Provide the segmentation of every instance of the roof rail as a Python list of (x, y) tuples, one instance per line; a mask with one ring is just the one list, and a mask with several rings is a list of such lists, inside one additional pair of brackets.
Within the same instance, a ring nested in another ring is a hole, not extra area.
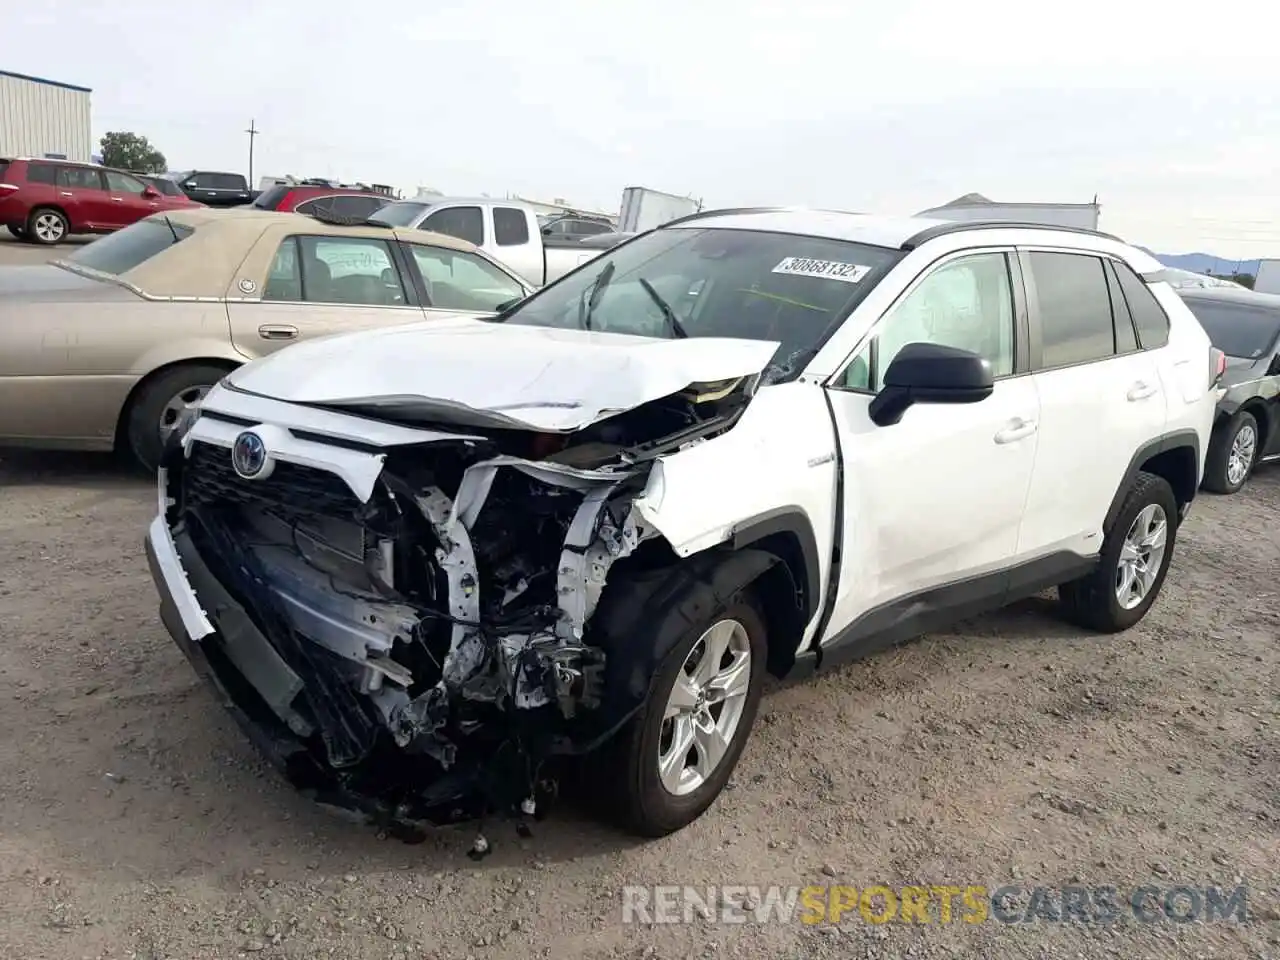
[(668, 221), (660, 226), (665, 227), (711, 217), (750, 214), (760, 214), (780, 212), (795, 208), (777, 207), (739, 207), (702, 210)]
[(1086, 228), (1027, 222), (1007, 221), (968, 221), (960, 220), (937, 224), (926, 228), (911, 236), (900, 245), (901, 251), (910, 251), (931, 240), (947, 235), (974, 230), (1009, 229), (1037, 230), (1084, 235), (1125, 243), (1121, 238), (1096, 230)]

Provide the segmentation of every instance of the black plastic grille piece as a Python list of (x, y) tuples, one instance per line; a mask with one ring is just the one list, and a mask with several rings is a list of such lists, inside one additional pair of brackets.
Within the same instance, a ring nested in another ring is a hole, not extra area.
[(247, 506), (268, 509), (279, 515), (357, 518), (364, 506), (338, 475), (319, 469), (286, 462), (277, 462), (271, 475), (264, 479), (246, 480), (233, 470), (230, 450), (196, 441), (182, 470), (183, 508), (202, 507)]

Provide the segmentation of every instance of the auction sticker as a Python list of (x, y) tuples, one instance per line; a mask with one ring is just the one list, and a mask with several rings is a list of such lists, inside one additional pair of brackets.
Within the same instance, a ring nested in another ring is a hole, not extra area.
[(870, 267), (847, 263), (799, 257), (786, 257), (774, 268), (771, 273), (830, 279), (851, 283), (858, 283), (869, 273)]

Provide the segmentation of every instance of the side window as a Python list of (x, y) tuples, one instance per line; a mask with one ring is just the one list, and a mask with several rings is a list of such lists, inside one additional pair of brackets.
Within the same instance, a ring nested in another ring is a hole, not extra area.
[(526, 214), (522, 210), (502, 207), (494, 207), (493, 212), (495, 243), (499, 246), (508, 246), (527, 244), (530, 239)]
[(145, 188), (141, 182), (131, 177), (112, 171), (104, 171), (107, 187), (110, 192), (125, 193), (135, 195), (141, 195)]
[(1129, 309), (1121, 292), (1115, 270), (1116, 264), (1108, 261), (1104, 267), (1114, 320), (1115, 344), (1115, 353), (1119, 355), (1134, 352), (1139, 349), (1135, 329)]
[(1169, 337), (1169, 319), (1152, 293), (1134, 271), (1126, 265), (1117, 263), (1115, 269), (1121, 288), (1137, 329), (1140, 344), (1143, 349), (1158, 349), (1167, 345)]
[(1109, 358), (1115, 354), (1115, 333), (1103, 262), (1099, 257), (1079, 254), (1033, 251), (1027, 254), (1038, 300), (1042, 345), (1041, 369), (1048, 369)]
[(868, 342), (846, 369), (839, 383), (847, 389), (878, 391), (883, 385), (884, 373), (898, 352), (909, 343), (932, 343), (969, 350), (988, 360), (995, 377), (1011, 375), (1014, 362), (1014, 311), (1008, 262), (1005, 253), (985, 253), (953, 260), (930, 272), (884, 316), (873, 340)]
[(50, 164), (32, 162), (27, 165), (26, 181), (30, 183), (39, 183), (54, 186), (57, 181), (57, 168)]
[(302, 300), (302, 282), (296, 237), (290, 237), (282, 241), (272, 262), (262, 296), (262, 300), (296, 302)]
[(59, 167), (57, 175), (57, 186), (73, 189), (83, 189), (100, 190), (104, 188), (100, 172), (96, 169), (85, 167)]
[(462, 311), (491, 312), (510, 300), (524, 297), (524, 290), (518, 282), (499, 268), (480, 257), (468, 253), (412, 243), (409, 247), (426, 287), (429, 307)]
[(431, 214), (424, 220), (419, 229), (455, 237), (479, 246), (483, 244), (484, 237), (482, 209), (476, 205), (466, 207), (452, 207), (439, 210)]
[(301, 298), (308, 302), (316, 302), (374, 306), (398, 306), (406, 303), (402, 282), (386, 241), (368, 238), (352, 237), (300, 236), (298, 240), (301, 271)]

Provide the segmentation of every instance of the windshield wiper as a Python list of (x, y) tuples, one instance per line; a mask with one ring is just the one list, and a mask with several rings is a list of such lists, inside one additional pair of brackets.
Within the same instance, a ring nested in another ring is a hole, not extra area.
[(671, 307), (661, 296), (648, 280), (644, 278), (638, 278), (638, 282), (647, 294), (660, 310), (675, 338), (687, 338), (689, 335)]
[(598, 305), (616, 269), (614, 262), (610, 262), (604, 266), (591, 285), (584, 293), (584, 298), (580, 300), (578, 318), (580, 327), (585, 330), (591, 330), (591, 317), (593, 312)]

